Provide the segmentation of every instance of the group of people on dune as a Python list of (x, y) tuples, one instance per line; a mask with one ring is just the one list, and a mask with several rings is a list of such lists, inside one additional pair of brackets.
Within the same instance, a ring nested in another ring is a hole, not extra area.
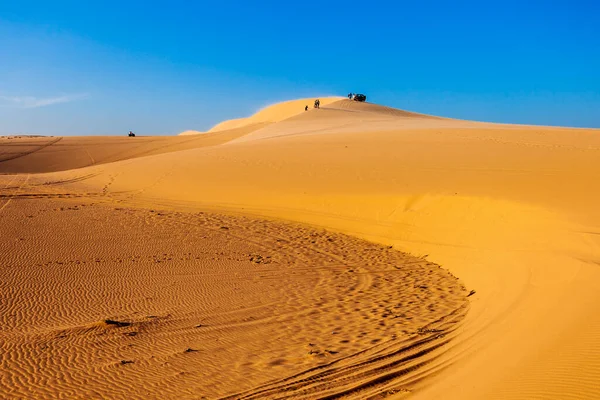
[[(366, 96), (361, 94), (349, 93), (347, 96), (349, 100), (354, 100), (363, 102), (366, 101)], [(317, 99), (314, 102), (314, 108), (319, 109), (320, 107), (320, 101), (321, 100)], [(309, 107), (308, 105), (305, 105), (305, 111), (308, 111)]]
[[(320, 100), (318, 99), (317, 98), (314, 102), (314, 108), (320, 108)], [(305, 111), (307, 111), (309, 107), (308, 106), (307, 104), (305, 107)]]

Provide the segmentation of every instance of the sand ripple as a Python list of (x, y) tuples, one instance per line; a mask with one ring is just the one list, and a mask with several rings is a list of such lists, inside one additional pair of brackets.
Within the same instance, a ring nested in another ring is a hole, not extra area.
[(0, 214), (0, 345), (3, 353), (0, 398), (128, 398), (181, 397), (277, 398), (293, 394), (305, 398), (353, 393), (356, 397), (406, 391), (427, 372), (467, 310), (466, 292), (458, 279), (431, 262), (344, 235), (277, 222), (213, 214), (134, 209), (97, 204), (85, 199), (55, 199), (32, 195), (28, 197), (11, 196), (11, 202)]

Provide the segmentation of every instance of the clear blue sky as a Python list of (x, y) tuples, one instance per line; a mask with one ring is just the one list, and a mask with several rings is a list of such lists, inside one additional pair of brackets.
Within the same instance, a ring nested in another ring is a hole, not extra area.
[(488, 121), (588, 127), (600, 127), (600, 1), (521, 1), (336, 1), (214, 1), (18, 1), (0, 1), (0, 134), (30, 133), (58, 135), (119, 134), (132, 130), (140, 134), (174, 134), (187, 129), (203, 130), (222, 120), (249, 115), (268, 103), (305, 96), (344, 95), (350, 91), (366, 93), (370, 101), (405, 109), (444, 116)]

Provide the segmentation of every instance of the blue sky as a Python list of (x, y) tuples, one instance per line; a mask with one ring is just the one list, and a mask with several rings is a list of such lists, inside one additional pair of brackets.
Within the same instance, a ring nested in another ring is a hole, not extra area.
[(365, 93), (370, 101), (414, 111), (458, 118), (498, 122), (587, 127), (600, 127), (600, 1), (369, 1), (176, 1), (19, 1), (0, 1), (0, 135), (21, 133), (59, 135), (122, 134), (131, 129), (140, 134), (174, 134), (187, 129), (205, 130), (221, 120), (246, 116), (271, 103), (292, 98), (346, 94), (351, 91)]

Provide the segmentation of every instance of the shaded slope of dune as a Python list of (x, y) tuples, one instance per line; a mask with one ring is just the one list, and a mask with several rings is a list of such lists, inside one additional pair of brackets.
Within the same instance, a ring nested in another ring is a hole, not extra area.
[(249, 125), (239, 128), (201, 135), (166, 137), (117, 137), (113, 136), (99, 137), (37, 137), (33, 138), (23, 137), (10, 139), (6, 138), (0, 139), (0, 173), (37, 173), (76, 169), (98, 164), (103, 164), (164, 153), (179, 151), (222, 144), (240, 137), (260, 128), (264, 125), (259, 123)]

